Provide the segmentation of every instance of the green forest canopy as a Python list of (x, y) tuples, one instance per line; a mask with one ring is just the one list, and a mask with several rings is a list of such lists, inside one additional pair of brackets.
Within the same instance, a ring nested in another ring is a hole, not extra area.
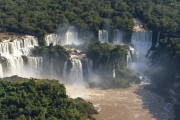
[(58, 83), (58, 81), (50, 80), (45, 80), (31, 79), (21, 78), (16, 76), (12, 76), (14, 77), (0, 79), (0, 118), (4, 120), (12, 119), (13, 120), (26, 120), (24, 119), (33, 120), (80, 120), (93, 119), (92, 114), (96, 112), (94, 109), (93, 105), (91, 103), (87, 102), (80, 98), (74, 99), (69, 98), (66, 94), (66, 91), (64, 85)]
[(132, 29), (133, 23), (132, 17), (136, 17), (141, 18), (145, 23), (144, 25), (149, 28), (155, 31), (172, 32), (180, 32), (180, 0), (118, 0), (58, 0), (17, 0), (0, 0), (0, 31), (16, 32), (20, 33), (29, 34), (35, 35), (39, 37), (44, 35), (46, 33), (54, 32), (61, 25), (74, 25), (78, 28), (83, 29), (88, 29), (94, 31), (101, 29), (109, 29), (113, 28), (126, 29)]

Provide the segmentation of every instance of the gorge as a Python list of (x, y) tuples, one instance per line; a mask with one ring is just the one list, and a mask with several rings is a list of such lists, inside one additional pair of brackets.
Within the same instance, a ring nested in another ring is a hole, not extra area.
[[(92, 115), (94, 114), (95, 119), (126, 120), (180, 120), (180, 20), (180, 0), (76, 0), (14, 0), (0, 0), (0, 119), (30, 119), (35, 120), (78, 119), (94, 119)], [(99, 114), (95, 114), (98, 110)]]
[[(115, 78), (119, 75), (116, 75), (118, 70), (116, 66), (114, 67), (102, 66), (105, 64), (99, 64), (99, 68), (96, 69), (96, 73), (94, 70), (94, 60), (91, 60), (81, 48), (74, 48), (73, 45), (79, 45), (80, 43), (77, 31), (72, 31), (75, 29), (71, 27), (64, 35), (52, 34), (46, 35), (44, 39), (46, 47), (51, 50), (51, 47), (58, 45), (64, 45), (65, 51), (70, 55), (68, 59), (59, 60), (54, 57), (51, 57), (47, 55), (43, 55), (35, 54), (33, 50), (39, 48), (38, 40), (36, 37), (32, 36), (15, 37), (4, 40), (0, 43), (1, 61), (0, 76), (4, 77), (16, 75), (23, 77), (28, 77), (52, 79), (57, 79), (64, 83), (77, 86), (83, 86), (92, 81), (102, 81), (101, 75), (109, 78)], [(100, 30), (98, 35), (99, 41), (105, 44), (107, 43), (113, 46), (119, 45), (122, 46), (127, 46), (125, 49), (126, 55), (122, 60), (126, 67), (131, 69), (137, 72), (143, 84), (147, 84), (149, 82), (146, 77), (146, 71), (148, 68), (148, 55), (149, 51), (153, 44), (151, 31), (136, 31), (132, 32), (130, 37), (126, 36), (125, 32), (118, 30), (112, 30), (115, 31), (112, 35), (106, 30)], [(172, 110), (172, 106), (164, 102), (164, 100), (160, 98), (157, 99), (161, 99), (162, 104), (163, 108), (162, 108), (164, 119), (174, 118), (173, 111), (166, 111), (166, 107), (170, 107), (168, 109)], [(123, 38), (129, 38), (129, 43), (123, 42)], [(68, 90), (69, 94), (70, 95), (74, 94), (71, 89), (72, 85)], [(148, 116), (142, 116), (138, 118), (144, 119)], [(87, 89), (88, 92), (94, 92), (93, 89), (89, 90)], [(129, 116), (134, 116), (138, 113), (133, 113)], [(81, 87), (77, 89), (84, 89), (85, 92), (87, 90)], [(157, 96), (154, 94), (152, 94), (152, 98)], [(132, 117), (132, 119), (136, 119), (139, 117)], [(100, 104), (97, 101), (93, 103)], [(109, 70), (105, 70), (105, 68), (109, 68)], [(140, 99), (136, 95), (136, 99)], [(94, 76), (97, 76), (96, 80)], [(164, 116), (165, 113), (168, 116)], [(152, 119), (149, 116), (148, 119)], [(121, 94), (120, 92), (117, 96)], [(78, 97), (83, 97), (82, 95)], [(90, 98), (86, 100), (91, 100)], [(104, 104), (109, 104), (108, 102)], [(106, 109), (102, 107), (103, 110)]]

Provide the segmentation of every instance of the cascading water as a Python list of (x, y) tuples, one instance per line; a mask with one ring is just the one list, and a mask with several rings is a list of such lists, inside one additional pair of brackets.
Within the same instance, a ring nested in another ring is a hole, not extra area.
[(3, 78), (3, 69), (1, 63), (0, 66), (0, 78)]
[[(1, 58), (5, 59), (2, 61), (1, 62), (0, 74), (1, 74), (0, 76), (6, 77), (7, 76), (18, 75), (24, 77), (35, 77), (37, 76), (33, 76), (29, 75), (29, 73), (34, 72), (34, 69), (32, 70), (26, 67), (28, 66), (32, 66), (29, 61), (30, 58), (28, 56), (31, 52), (34, 47), (37, 46), (38, 46), (38, 40), (36, 37), (32, 36), (30, 36), (26, 35), (26, 36), (10, 38), (2, 41), (1, 43), (0, 41), (0, 50)], [(26, 61), (25, 63), (23, 58), (26, 58), (27, 60), (27, 64)], [(25, 57), (22, 57), (23, 56)], [(5, 67), (2, 67), (3, 66)], [(28, 76), (27, 74), (28, 73)]]
[(81, 61), (78, 59), (74, 59), (70, 62), (72, 62), (72, 67), (70, 71), (69, 78), (71, 82), (79, 84), (79, 83), (83, 83), (83, 70)]
[(41, 73), (43, 69), (43, 58), (41, 57), (27, 57), (27, 64), (25, 65), (25, 69), (26, 69), (30, 72), (28, 73), (29, 75), (27, 76), (36, 77), (40, 78), (41, 77)]
[(90, 81), (92, 73), (92, 66), (93, 68), (92, 64), (93, 66), (92, 60), (85, 58), (84, 62), (83, 73), (85, 82), (86, 81)]
[(48, 46), (52, 43), (54, 45), (58, 45), (59, 43), (58, 37), (57, 34), (48, 34), (50, 35), (46, 35), (45, 38), (45, 45)]
[(112, 43), (115, 44), (123, 44), (123, 31), (121, 31), (117, 29), (116, 29), (114, 30), (113, 31), (113, 36)]
[(162, 32), (158, 32), (157, 39), (156, 47), (159, 47), (160, 33)]
[(75, 29), (76, 28), (71, 27), (66, 33), (65, 44), (64, 45), (78, 44), (79, 44), (78, 38), (78, 34)]
[(133, 46), (135, 48), (138, 61), (144, 62), (146, 60), (146, 56), (148, 52), (152, 46), (152, 32), (150, 31), (146, 31), (142, 32), (133, 32), (131, 40), (131, 43)]
[[(63, 73), (63, 77), (66, 82), (69, 82), (75, 84), (82, 84), (85, 82), (83, 81), (88, 81), (90, 78), (92, 71), (92, 61), (86, 58), (86, 55), (82, 53), (82, 51), (75, 49), (67, 49), (67, 51), (69, 51), (71, 58), (70, 58), (71, 60), (70, 61), (72, 66), (73, 67), (69, 68), (68, 67), (69, 62), (66, 61), (64, 64)], [(69, 69), (71, 70), (68, 70)]]
[[(70, 63), (71, 61), (72, 68), (67, 68), (69, 63), (69, 62), (66, 61), (64, 64), (63, 73), (63, 77), (64, 81), (73, 83), (81, 83), (86, 80), (83, 78), (86, 78), (87, 79), (91, 72), (92, 68), (92, 61), (88, 60), (87, 60), (84, 59), (87, 57), (85, 57), (86, 55), (81, 53), (83, 52), (77, 49), (72, 49), (66, 48), (66, 49), (70, 54), (71, 58)], [(77, 45), (80, 43), (78, 39), (78, 34), (77, 30), (73, 27), (69, 27), (67, 31), (63, 34), (52, 34), (46, 35), (45, 40), (45, 42), (47, 46), (51, 43), (54, 45), (70, 45), (74, 44)], [(49, 76), (56, 76), (53, 74), (54, 72), (54, 66), (52, 62), (52, 60), (48, 61), (50, 62), (49, 67), (52, 72)], [(84, 62), (82, 62), (85, 60), (85, 62), (85, 65)], [(65, 39), (62, 39), (63, 38)]]
[(6, 75), (5, 76), (15, 75), (22, 74), (23, 70), (22, 72), (23, 66), (23, 61), (22, 57), (12, 57), (10, 56), (5, 59), (7, 59), (7, 63), (8, 71)]
[(109, 34), (107, 30), (99, 30), (98, 34), (98, 38), (100, 42), (105, 43), (109, 43)]
[(25, 55), (29, 54), (29, 53), (34, 46), (38, 46), (38, 42), (37, 38), (36, 38), (32, 36), (24, 36), (24, 37), (12, 39), (5, 40), (2, 42), (0, 42), (0, 50), (1, 56), (5, 56), (9, 55), (14, 56), (18, 56)]
[(126, 60), (127, 64), (128, 64), (132, 62), (132, 56), (130, 52), (130, 50), (128, 50), (127, 53), (128, 53), (126, 57), (127, 57), (127, 62)]
[(80, 42), (78, 39), (78, 34), (77, 30), (73, 27), (69, 27), (67, 31), (63, 34), (58, 34), (60, 33), (54, 34), (50, 34), (45, 36), (45, 45), (48, 46), (52, 43), (54, 45), (68, 45), (75, 44), (79, 44)]
[[(140, 32), (133, 32), (131, 39), (131, 43), (133, 46), (135, 50), (136, 54), (136, 60), (132, 62), (128, 66), (135, 71), (138, 71), (141, 76), (144, 76), (140, 78), (145, 78), (146, 74), (146, 69), (147, 71), (149, 67), (148, 66), (148, 60), (146, 56), (147, 56), (148, 52), (152, 46), (152, 32), (150, 31), (142, 31)], [(142, 82), (148, 83), (150, 82), (148, 78), (146, 78), (147, 79)]]
[(67, 60), (64, 64), (63, 73), (63, 77), (64, 81), (67, 81)]

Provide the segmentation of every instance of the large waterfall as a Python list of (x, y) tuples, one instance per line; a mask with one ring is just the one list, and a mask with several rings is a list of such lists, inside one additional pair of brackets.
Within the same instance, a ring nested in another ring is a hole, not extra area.
[(152, 46), (152, 32), (150, 31), (145, 31), (141, 32), (133, 32), (131, 40), (131, 43), (133, 46), (135, 48), (138, 61), (144, 62), (146, 60), (146, 56), (148, 52)]
[[(13, 75), (26, 76), (25, 73), (25, 65), (24, 61), (23, 56), (28, 56), (31, 52), (32, 49), (36, 46), (38, 46), (38, 39), (36, 37), (32, 36), (29, 36), (25, 35), (27, 36), (22, 36), (5, 39), (1, 42), (0, 43), (0, 52), (1, 56), (0, 65), (1, 63), (0, 70), (0, 77), (4, 77)], [(24, 57), (27, 58), (28, 60), (28, 57)]]
[(75, 49), (68, 49), (67, 47), (67, 51), (69, 51), (71, 58), (70, 57), (71, 61), (70, 61), (72, 66), (69, 71), (68, 68), (68, 62), (65, 62), (64, 65), (63, 72), (63, 76), (65, 81), (68, 82), (75, 84), (82, 84), (85, 82), (83, 81), (88, 81), (90, 78), (92, 71), (92, 61), (86, 58), (86, 55), (82, 53), (82, 51)]
[(148, 52), (152, 46), (152, 32), (150, 31), (143, 31), (139, 32), (133, 32), (131, 39), (131, 43), (135, 50), (136, 58), (136, 60), (130, 63), (129, 66), (129, 67), (135, 71), (137, 71), (140, 75), (141, 77), (139, 78), (143, 78), (142, 84), (149, 84), (150, 82), (150, 80), (148, 79), (146, 71), (149, 69), (149, 61), (147, 55), (148, 57)]
[(32, 36), (23, 36), (25, 37), (15, 38), (14, 39), (12, 38), (6, 40), (2, 40), (4, 41), (0, 42), (0, 52), (1, 56), (8, 56), (6, 55), (17, 56), (25, 55), (29, 54), (29, 53), (34, 46), (38, 46), (38, 42), (37, 38), (36, 38)]

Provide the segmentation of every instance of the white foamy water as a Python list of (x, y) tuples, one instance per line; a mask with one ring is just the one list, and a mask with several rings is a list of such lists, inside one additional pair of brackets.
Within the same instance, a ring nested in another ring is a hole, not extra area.
[(98, 33), (98, 38), (100, 42), (105, 43), (109, 43), (109, 37), (108, 39), (109, 35), (109, 34), (107, 30), (99, 30)]
[(52, 43), (54, 45), (67, 45), (76, 44), (76, 45), (80, 44), (80, 42), (78, 38), (78, 34), (77, 30), (73, 27), (69, 27), (67, 31), (65, 33), (49, 34), (45, 36), (45, 45), (48, 46)]
[(93, 89), (84, 87), (85, 86), (74, 86), (66, 85), (67, 93), (70, 97), (75, 98), (79, 97), (83, 98), (88, 101), (92, 102), (95, 107), (99, 112), (100, 110), (99, 114), (93, 116), (98, 120), (173, 120), (174, 116), (172, 105), (169, 104), (165, 102), (163, 98), (154, 93), (150, 91), (139, 88), (136, 86), (130, 87), (132, 88), (122, 89), (112, 89), (104, 90), (96, 88)]

